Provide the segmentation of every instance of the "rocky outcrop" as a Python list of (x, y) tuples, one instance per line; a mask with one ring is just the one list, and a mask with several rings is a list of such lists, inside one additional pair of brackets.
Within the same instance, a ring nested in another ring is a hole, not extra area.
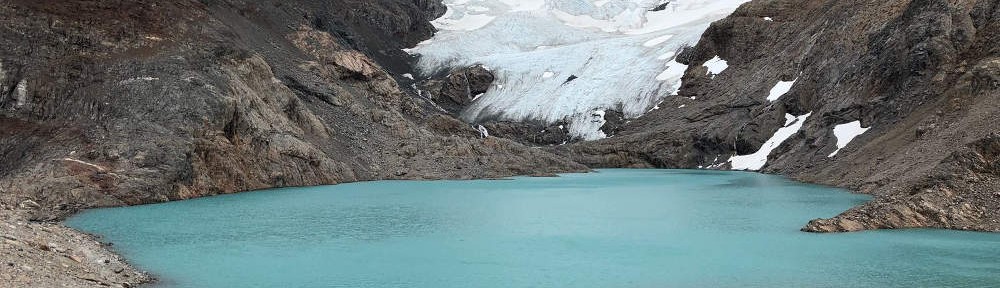
[[(785, 122), (785, 115), (810, 115), (800, 130), (771, 152), (762, 171), (783, 174), (805, 181), (841, 186), (876, 195), (873, 201), (830, 220), (815, 221), (804, 229), (811, 231), (847, 231), (882, 228), (931, 227), (1000, 231), (993, 213), (1000, 186), (990, 178), (997, 173), (995, 166), (975, 164), (981, 170), (963, 170), (969, 161), (954, 160), (989, 156), (989, 152), (976, 150), (997, 131), (1000, 97), (1000, 51), (994, 43), (1000, 42), (1000, 4), (991, 0), (847, 1), (816, 0), (812, 1), (752, 1), (742, 6), (730, 16), (711, 25), (696, 46), (679, 53), (678, 61), (688, 65), (678, 97), (670, 97), (649, 113), (624, 125), (614, 138), (551, 149), (589, 166), (605, 167), (728, 168), (727, 158), (756, 152)], [(839, 150), (833, 127), (855, 121), (870, 129)], [(708, 75), (703, 63), (717, 56), (728, 62), (728, 68), (718, 75)], [(779, 81), (795, 81), (790, 90), (775, 101), (768, 100), (769, 92)]]
[(930, 227), (965, 230), (1000, 231), (1000, 192), (995, 188), (1000, 186), (1000, 134), (995, 133), (969, 144), (952, 153), (933, 169), (931, 174), (900, 193), (888, 193), (875, 200), (850, 210), (832, 219), (816, 219), (806, 225), (802, 231), (817, 232), (842, 232), (872, 229), (888, 229)]
[(422, 82), (418, 85), (421, 91), (421, 95), (425, 96), (431, 99), (443, 109), (455, 115), (459, 115), (461, 111), (479, 96), (486, 92), (492, 84), (495, 78), (492, 72), (480, 65), (477, 65), (463, 68), (455, 69), (444, 75), (433, 77)]

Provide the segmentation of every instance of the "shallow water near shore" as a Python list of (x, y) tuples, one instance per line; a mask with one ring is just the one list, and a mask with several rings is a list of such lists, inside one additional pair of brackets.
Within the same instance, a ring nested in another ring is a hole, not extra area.
[(516, 178), (512, 180), (436, 181), (382, 181), (303, 188), (288, 188), (150, 205), (85, 211), (67, 221), (68, 226), (101, 235), (131, 262), (161, 278), (156, 287), (786, 287), (987, 287), (1000, 285), (1000, 234), (923, 229), (835, 234), (811, 234), (798, 231), (809, 219), (832, 216), (869, 198), (838, 189), (798, 183), (776, 176), (739, 172), (675, 170), (612, 170), (550, 178)]

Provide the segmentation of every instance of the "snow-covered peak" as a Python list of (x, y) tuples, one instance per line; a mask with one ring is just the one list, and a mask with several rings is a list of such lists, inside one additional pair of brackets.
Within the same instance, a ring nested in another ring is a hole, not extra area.
[(693, 46), (710, 23), (729, 14), (745, 0), (640, 0), (444, 0), (449, 12), (432, 23), (440, 30), (432, 39), (406, 51), (422, 55), (418, 67), (425, 75), (453, 67), (483, 64), (491, 67), (496, 76), (496, 85), (462, 112), (462, 117), (469, 122), (492, 117), (514, 120), (539, 120), (551, 123), (564, 120), (570, 123), (569, 131), (572, 136), (588, 140), (605, 137), (593, 120), (593, 111), (619, 110), (628, 118), (637, 117), (649, 110), (663, 98), (675, 93), (680, 86), (680, 80), (686, 66), (675, 61), (676, 54), (683, 46)]

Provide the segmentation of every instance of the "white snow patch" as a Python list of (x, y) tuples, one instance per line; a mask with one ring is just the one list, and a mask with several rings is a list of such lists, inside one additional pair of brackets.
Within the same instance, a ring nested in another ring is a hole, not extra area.
[(477, 129), (481, 134), (481, 138), (485, 138), (489, 137), (489, 133), (487, 129), (482, 125), (478, 125)]
[[(688, 66), (678, 62), (675, 60), (671, 60), (667, 65), (667, 67), (664, 71), (657, 75), (655, 79), (661, 81), (668, 81), (672, 83), (676, 83), (679, 89), (680, 80), (684, 74)], [(675, 92), (677, 89), (672, 89), (674, 90), (670, 92)]]
[(16, 93), (16, 106), (21, 107), (19, 106), (24, 106), (27, 102), (27, 93), (28, 85), (26, 80), (22, 79), (17, 85), (15, 89)]
[(677, 107), (678, 108), (682, 108), (686, 107), (686, 104), (683, 104)]
[(804, 115), (798, 116), (794, 116), (790, 114), (786, 114), (786, 123), (785, 127), (779, 129), (771, 138), (767, 140), (757, 152), (747, 155), (732, 156), (729, 160), (733, 170), (759, 170), (766, 164), (767, 158), (771, 152), (781, 144), (800, 130), (804, 122), (811, 114), (811, 112)]
[[(421, 74), (429, 75), (452, 68), (478, 64), (489, 65), (496, 76), (496, 86), (462, 112), (461, 117), (466, 121), (475, 122), (488, 118), (520, 121), (532, 120), (550, 123), (567, 121), (571, 137), (590, 139), (601, 134), (591, 112), (616, 106), (628, 118), (640, 117), (662, 99), (678, 91), (685, 66), (672, 60), (682, 47), (695, 45), (711, 22), (725, 17), (747, 0), (673, 0), (665, 10), (649, 11), (663, 0), (443, 0), (449, 10), (433, 23), (439, 30), (433, 38), (406, 51), (421, 55), (418, 65)], [(539, 77), (539, 66), (561, 76)], [(578, 78), (567, 82), (568, 75), (574, 75)], [(664, 67), (664, 60), (671, 62)]]
[(119, 82), (119, 85), (123, 85), (130, 84), (143, 81), (154, 81), (159, 80), (159, 78), (147, 76), (142, 76), (144, 77), (138, 77), (126, 79)]
[(853, 139), (869, 130), (872, 127), (862, 128), (859, 120), (844, 124), (836, 125), (833, 130), (834, 134), (837, 138), (837, 149), (828, 156), (828, 158), (833, 157), (843, 148), (847, 146)]
[(707, 165), (707, 169), (717, 169), (723, 166), (726, 162), (719, 162), (719, 155), (716, 155), (716, 156), (713, 161), (712, 159), (712, 164), (708, 166)]
[(550, 78), (554, 76), (554, 73), (550, 71), (545, 71), (542, 76), (544, 78)]
[(766, 99), (772, 102), (778, 100), (782, 96), (788, 92), (794, 84), (797, 79), (790, 81), (780, 81), (772, 87)]
[(713, 78), (728, 68), (727, 61), (723, 60), (718, 56), (716, 56), (711, 59), (705, 62), (703, 66), (708, 68), (708, 74), (713, 76), (711, 77)]
[(766, 21), (772, 21), (774, 20), (770, 17), (764, 17), (762, 18)]
[(405, 73), (401, 75), (403, 76), (402, 77), (412, 80), (414, 80), (414, 76), (410, 73)]

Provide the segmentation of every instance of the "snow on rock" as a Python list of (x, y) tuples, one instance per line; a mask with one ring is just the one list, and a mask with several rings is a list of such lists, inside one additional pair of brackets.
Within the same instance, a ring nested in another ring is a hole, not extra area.
[(487, 128), (482, 125), (478, 125), (477, 129), (481, 134), (481, 138), (485, 138), (489, 137), (489, 133), (487, 129)]
[(412, 80), (414, 80), (414, 76), (410, 73), (405, 73), (401, 75), (402, 77)]
[(828, 156), (828, 158), (833, 157), (843, 148), (847, 146), (853, 139), (869, 130), (872, 127), (862, 128), (859, 120), (844, 124), (836, 125), (833, 130), (834, 134), (837, 138), (837, 149)]
[(708, 69), (708, 74), (713, 76), (711, 77), (713, 78), (728, 68), (727, 61), (723, 60), (718, 56), (716, 56), (711, 59), (707, 61), (702, 65)]
[(19, 106), (24, 106), (27, 102), (27, 81), (22, 79), (16, 86), (15, 90), (16, 106), (21, 107)]
[[(419, 72), (428, 75), (452, 68), (480, 64), (490, 66), (496, 77), (496, 85), (460, 114), (464, 120), (474, 122), (482, 119), (533, 120), (551, 123), (566, 120), (571, 136), (586, 139), (605, 137), (597, 124), (603, 121), (594, 122), (593, 111), (620, 110), (628, 119), (640, 116), (665, 97), (676, 93), (686, 66), (675, 61), (676, 53), (685, 46), (693, 46), (711, 22), (725, 17), (747, 0), (673, 0), (664, 10), (650, 11), (664, 1), (656, 0), (443, 0), (449, 9), (444, 16), (432, 22), (439, 30), (433, 38), (405, 51), (421, 55), (418, 65)], [(539, 77), (539, 68), (578, 77), (567, 82), (565, 77)]]
[(811, 114), (811, 112), (800, 116), (794, 116), (790, 114), (785, 114), (786, 122), (784, 127), (779, 129), (771, 138), (767, 140), (757, 152), (747, 155), (734, 156), (729, 159), (732, 169), (737, 170), (759, 170), (764, 166), (770, 153), (781, 144), (800, 130), (804, 122)]
[(774, 20), (770, 17), (764, 17), (762, 18), (766, 21), (772, 21)]
[(671, 60), (667, 65), (666, 69), (655, 77), (656, 80), (661, 81), (667, 81), (674, 84), (669, 88), (670, 92), (673, 96), (678, 91), (681, 86), (681, 79), (688, 66), (678, 62), (675, 60)]
[(144, 77), (138, 77), (130, 78), (123, 80), (119, 81), (118, 85), (125, 85), (146, 81), (154, 81), (159, 80), (159, 78), (147, 76), (142, 76)]
[(604, 110), (594, 110), (584, 115), (574, 115), (568, 125), (568, 133), (577, 137), (583, 140), (595, 140), (608, 137), (600, 128), (606, 123)]
[(772, 102), (778, 100), (782, 96), (788, 92), (794, 84), (797, 79), (790, 81), (780, 81), (772, 87), (766, 99)]

